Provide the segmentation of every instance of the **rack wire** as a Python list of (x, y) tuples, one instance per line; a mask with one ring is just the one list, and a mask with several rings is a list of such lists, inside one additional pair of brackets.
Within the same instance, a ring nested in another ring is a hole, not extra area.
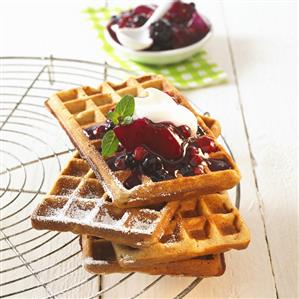
[[(0, 138), (1, 142), (0, 179), (0, 209), (1, 219), (0, 242), (0, 297), (41, 298), (71, 298), (81, 297), (84, 289), (84, 298), (98, 298), (104, 295), (108, 297), (113, 296), (111, 292), (130, 282), (137, 274), (133, 273), (120, 275), (107, 285), (104, 284), (105, 277), (86, 273), (82, 268), (80, 260), (80, 249), (78, 243), (78, 237), (70, 233), (61, 233), (46, 231), (37, 231), (32, 229), (30, 223), (30, 214), (43, 195), (47, 192), (55, 177), (74, 149), (64, 133), (53, 118), (44, 108), (44, 100), (56, 91), (83, 85), (97, 86), (102, 80), (121, 81), (132, 72), (114, 67), (106, 63), (101, 63), (79, 60), (50, 57), (1, 57), (0, 82)], [(149, 289), (156, 287), (158, 283), (167, 278), (166, 276), (154, 276), (134, 291), (131, 298), (146, 297)], [(185, 282), (174, 297), (178, 299), (184, 297), (200, 283), (201, 278), (194, 278)], [(239, 208), (240, 200), (240, 185), (235, 190), (235, 204)], [(226, 146), (230, 150), (225, 138), (221, 136), (222, 141)]]

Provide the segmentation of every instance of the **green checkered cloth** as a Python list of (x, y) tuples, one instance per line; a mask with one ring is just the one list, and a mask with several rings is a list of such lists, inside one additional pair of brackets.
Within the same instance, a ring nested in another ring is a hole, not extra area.
[(107, 55), (107, 60), (111, 65), (135, 71), (140, 74), (147, 73), (158, 73), (162, 74), (177, 87), (182, 89), (204, 87), (210, 85), (217, 84), (226, 81), (227, 74), (214, 63), (208, 62), (206, 51), (202, 50), (187, 60), (175, 64), (158, 66), (142, 64), (119, 56), (111, 45), (105, 40), (104, 31), (108, 21), (112, 15), (120, 14), (120, 8), (89, 8), (84, 11), (88, 15), (88, 19), (93, 22), (93, 27), (97, 30), (99, 39), (101, 40), (101, 44), (102, 49)]

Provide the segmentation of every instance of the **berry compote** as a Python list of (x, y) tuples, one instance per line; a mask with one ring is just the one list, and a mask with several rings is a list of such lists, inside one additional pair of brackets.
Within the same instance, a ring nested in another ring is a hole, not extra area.
[(113, 130), (120, 143), (117, 151), (113, 156), (106, 159), (107, 164), (113, 171), (126, 170), (130, 170), (130, 174), (123, 184), (128, 190), (142, 183), (141, 178), (143, 174), (149, 177), (155, 182), (171, 179), (182, 176), (188, 176), (201, 175), (205, 173), (205, 167), (207, 167), (212, 171), (226, 170), (231, 168), (230, 164), (225, 160), (212, 158), (209, 155), (219, 150), (212, 137), (205, 135), (204, 131), (199, 125), (196, 136), (191, 136), (191, 129), (186, 125), (178, 127), (168, 122), (154, 123), (147, 118), (135, 119), (131, 124), (114, 126), (109, 120), (102, 124), (84, 129), (85, 134), (91, 139), (101, 139), (108, 130)]
[[(166, 14), (159, 20), (150, 25), (150, 35), (153, 40), (153, 45), (145, 50), (155, 51), (175, 49), (191, 45), (205, 37), (210, 30), (209, 26), (197, 12), (194, 3), (186, 3), (176, 0)], [(116, 35), (111, 26), (117, 23), (120, 28), (124, 27), (135, 28), (142, 26), (154, 12), (156, 6), (140, 5), (133, 9), (123, 12), (118, 16), (113, 16), (110, 20), (107, 27), (108, 30), (113, 39), (119, 43)]]

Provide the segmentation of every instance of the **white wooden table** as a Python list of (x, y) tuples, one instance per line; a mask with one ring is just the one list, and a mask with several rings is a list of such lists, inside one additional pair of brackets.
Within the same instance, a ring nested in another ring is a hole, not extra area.
[[(241, 186), (241, 212), (253, 233), (251, 243), (247, 250), (230, 252), (226, 254), (227, 269), (225, 274), (218, 278), (205, 279), (189, 292), (185, 298), (298, 298), (298, 185), (298, 146), (298, 111), (296, 81), (297, 46), (295, 33), (296, 25), (296, 1), (271, 0), (265, 1), (250, 0), (244, 1), (220, 1), (202, 0), (197, 4), (201, 11), (211, 19), (215, 29), (214, 36), (206, 48), (212, 60), (219, 64), (228, 74), (229, 83), (213, 87), (189, 91), (185, 93), (193, 103), (201, 109), (208, 111), (221, 122), (223, 133), (231, 148), (243, 175)], [(50, 56), (83, 59), (102, 62), (103, 56), (99, 49), (96, 34), (81, 12), (84, 7), (104, 5), (104, 1), (71, 1), (63, 0), (41, 1), (1, 0), (0, 5), (0, 56)], [(173, 298), (192, 282), (192, 278), (164, 278), (141, 294), (139, 298)], [(136, 295), (144, 287), (156, 278), (144, 275), (136, 275), (107, 293), (103, 294), (103, 298), (123, 298)], [(64, 296), (86, 298), (97, 292), (98, 286), (97, 279), (83, 285)], [(15, 297), (38, 298), (45, 296), (33, 290)], [(102, 277), (101, 283), (104, 288), (120, 277), (117, 276)], [(22, 279), (16, 287), (11, 283), (10, 288), (26, 288), (26, 279)], [(52, 173), (47, 184), (51, 184), (59, 169), (49, 168)], [(50, 271), (40, 281), (49, 281), (54, 274)], [(70, 268), (78, 264), (78, 257), (67, 264)], [(109, 6), (114, 3), (121, 5), (123, 1), (108, 1)], [(9, 266), (9, 262), (0, 264), (1, 270)], [(64, 271), (68, 269), (57, 269), (55, 273)], [(2, 288), (7, 293), (7, 285)], [(6, 148), (3, 142), (0, 149)], [(12, 241), (21, 242), (19, 238)]]

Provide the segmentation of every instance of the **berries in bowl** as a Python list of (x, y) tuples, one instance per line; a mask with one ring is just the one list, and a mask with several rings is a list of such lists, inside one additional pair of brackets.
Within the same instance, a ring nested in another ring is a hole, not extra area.
[(197, 53), (211, 35), (212, 31), (210, 22), (197, 11), (194, 3), (185, 3), (181, 1), (175, 1), (164, 15), (148, 27), (150, 37), (153, 42), (148, 48), (141, 50), (134, 50), (121, 44), (117, 36), (118, 32), (114, 28), (139, 28), (144, 25), (154, 12), (157, 6), (153, 5), (141, 5), (129, 10), (125, 11), (118, 15), (111, 18), (108, 24), (105, 32), (105, 36), (107, 40), (117, 51), (131, 59), (139, 62), (151, 64), (166, 64), (175, 63), (186, 59)]

